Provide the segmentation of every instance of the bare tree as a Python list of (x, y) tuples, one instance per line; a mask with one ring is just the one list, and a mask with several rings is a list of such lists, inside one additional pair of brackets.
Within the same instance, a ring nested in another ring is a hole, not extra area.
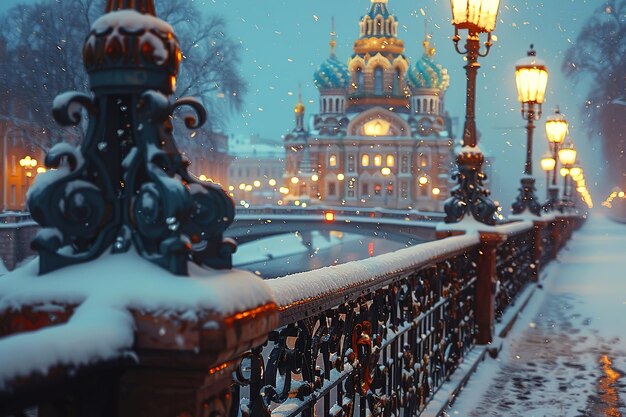
[[(22, 111), (9, 116), (23, 117), (48, 130), (46, 147), (67, 135), (67, 131), (59, 131), (50, 115), (52, 101), (58, 93), (68, 90), (87, 91), (87, 79), (82, 62), (82, 43), (92, 23), (104, 10), (104, 2), (100, 0), (41, 0), (34, 4), (16, 6), (0, 17), (0, 37), (5, 40), (5, 54), (0, 60), (0, 93), (8, 98), (17, 97)], [(228, 37), (224, 20), (216, 16), (205, 16), (196, 3), (185, 0), (156, 0), (158, 15), (173, 26), (178, 36), (183, 56), (178, 84), (177, 95), (194, 95), (201, 98), (209, 110), (209, 128), (221, 128), (230, 110), (239, 108), (246, 85), (239, 71), (240, 46)]]
[(592, 84), (581, 112), (587, 121), (586, 126), (590, 136), (597, 135), (601, 137), (604, 156), (608, 166), (609, 179), (617, 182), (612, 184), (626, 186), (626, 139), (624, 135), (626, 126), (626, 0), (609, 0), (603, 2), (587, 20), (575, 42), (567, 51), (562, 66), (564, 72), (576, 82), (586, 79), (590, 80)]

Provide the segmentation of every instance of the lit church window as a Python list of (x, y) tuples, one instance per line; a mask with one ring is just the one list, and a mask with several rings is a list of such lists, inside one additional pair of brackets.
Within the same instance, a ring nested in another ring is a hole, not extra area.
[(377, 166), (377, 167), (382, 165), (382, 155), (378, 154), (377, 153), (374, 157), (374, 165)]
[(361, 160), (361, 164), (364, 168), (365, 167), (369, 166), (370, 162), (370, 156), (367, 154), (363, 154)]

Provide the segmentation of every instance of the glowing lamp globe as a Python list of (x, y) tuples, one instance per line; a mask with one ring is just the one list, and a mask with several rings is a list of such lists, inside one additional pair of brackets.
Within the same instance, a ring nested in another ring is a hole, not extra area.
[(574, 180), (580, 176), (581, 176), (583, 172), (582, 168), (578, 167), (574, 167), (570, 169), (570, 174)]
[(476, 32), (492, 32), (495, 28), (500, 0), (451, 0), (453, 24), (459, 29), (467, 29)]
[(550, 155), (546, 155), (540, 160), (542, 170), (547, 172), (551, 171), (555, 168), (556, 164), (556, 160), (551, 156)]
[(564, 166), (571, 166), (575, 163), (577, 154), (577, 150), (573, 147), (573, 143), (568, 146), (564, 147), (558, 151), (559, 162)]
[(528, 51), (527, 56), (516, 63), (515, 75), (519, 101), (525, 104), (542, 104), (544, 101), (548, 77), (548, 73), (544, 61), (536, 58), (536, 52), (531, 44), (531, 49)]
[(568, 132), (568, 123), (563, 114), (557, 109), (554, 115), (547, 118), (545, 125), (546, 129), (546, 134), (549, 142), (558, 144), (562, 144)]

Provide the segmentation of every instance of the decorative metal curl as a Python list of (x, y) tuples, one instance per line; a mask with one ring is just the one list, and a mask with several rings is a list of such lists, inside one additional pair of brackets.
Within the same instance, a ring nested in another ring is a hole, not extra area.
[(459, 182), (451, 191), (451, 197), (446, 200), (444, 207), (446, 214), (445, 222), (449, 223), (461, 221), (466, 215), (471, 215), (475, 219), (485, 224), (492, 225), (496, 223), (494, 215), (497, 209), (496, 204), (489, 198), (490, 192), (483, 188), (483, 183), (488, 177), (479, 169), (482, 164), (482, 160), (478, 161), (472, 161), (472, 155), (478, 155), (478, 158), (482, 158), (482, 154), (461, 154), (458, 158), (458, 170), (452, 174), (452, 180)]
[[(207, 119), (206, 111), (200, 102), (192, 98), (182, 98), (173, 103), (168, 99), (172, 89), (161, 80), (173, 80), (177, 64), (175, 39), (168, 36), (163, 41), (170, 58), (165, 63), (137, 61), (134, 67), (122, 67), (114, 49), (119, 48), (119, 55), (137, 52), (123, 50), (129, 45), (112, 45), (104, 62), (89, 53), (103, 48), (102, 40), (110, 34), (108, 29), (100, 31), (94, 29), (88, 37), (85, 49), (87, 67), (94, 96), (73, 92), (61, 94), (54, 100), (53, 115), (62, 126), (79, 125), (81, 118), (81, 106), (87, 110), (89, 118), (85, 139), (78, 149), (64, 143), (53, 147), (45, 161), (49, 171), (39, 175), (27, 197), (33, 217), (43, 228), (32, 244), (40, 253), (40, 274), (72, 264), (94, 259), (110, 248), (115, 253), (128, 251), (133, 244), (140, 255), (176, 274), (186, 275), (189, 262), (216, 268), (231, 268), (231, 254), (237, 249), (233, 240), (223, 238), (223, 233), (234, 220), (234, 203), (220, 186), (200, 182), (187, 171), (188, 164), (178, 150), (173, 135), (172, 116), (175, 108), (189, 105), (197, 114), (184, 117), (186, 128), (200, 128)], [(116, 26), (118, 35), (137, 42), (138, 32)], [(101, 22), (117, 25), (112, 18), (102, 18)]]

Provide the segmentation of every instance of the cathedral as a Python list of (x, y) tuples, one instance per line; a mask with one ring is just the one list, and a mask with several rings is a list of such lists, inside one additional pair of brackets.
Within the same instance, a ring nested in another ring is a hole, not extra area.
[(405, 55), (404, 42), (398, 38), (398, 22), (387, 6), (388, 0), (371, 0), (371, 9), (359, 21), (359, 36), (353, 47), (354, 53), (345, 65), (335, 54), (336, 41), (332, 32), (330, 55), (314, 73), (314, 82), (319, 92), (319, 111), (307, 117), (301, 97), (295, 107), (295, 128), (284, 137), (286, 156), (285, 182), (289, 189), (288, 202), (306, 201), (319, 204), (418, 209), (424, 211), (441, 211), (448, 195), (450, 171), (454, 160), (450, 118), (445, 110), (444, 94), (449, 84), (448, 71), (434, 61), (435, 50), (426, 35), (421, 56), (412, 66)]

